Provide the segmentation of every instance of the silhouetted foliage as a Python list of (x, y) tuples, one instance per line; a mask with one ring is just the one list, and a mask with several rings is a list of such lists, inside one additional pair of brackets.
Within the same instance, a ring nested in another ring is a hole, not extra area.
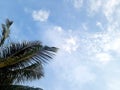
[(7, 85), (2, 85), (1, 87), (0, 85), (0, 90), (44, 90), (40, 88), (35, 88), (26, 86), (18, 85), (9, 85), (5, 86)]
[[(2, 24), (2, 32), (0, 38), (0, 84), (2, 88), (4, 84), (6, 86), (9, 88), (14, 88), (12, 87), (21, 88), (24, 86), (14, 86), (15, 85), (14, 84), (30, 80), (40, 79), (43, 75), (44, 76), (43, 68), (43, 64), (48, 62), (49, 60), (53, 58), (58, 49), (55, 47), (43, 46), (41, 42), (39, 41), (30, 41), (16, 42), (12, 42), (12, 41), (6, 44), (5, 42), (6, 42), (9, 37), (10, 31), (10, 27), (12, 24), (14, 22), (7, 19), (5, 24)], [(18, 89), (10, 89), (13, 90), (20, 90)], [(8, 86), (10, 85), (14, 85), (12, 86)], [(2, 89), (0, 88), (0, 90), (4, 90)], [(23, 90), (27, 90), (29, 89), (25, 89)], [(27, 86), (26, 88), (28, 88)], [(31, 90), (30, 88), (29, 90)], [(37, 90), (36, 88), (35, 90)]]

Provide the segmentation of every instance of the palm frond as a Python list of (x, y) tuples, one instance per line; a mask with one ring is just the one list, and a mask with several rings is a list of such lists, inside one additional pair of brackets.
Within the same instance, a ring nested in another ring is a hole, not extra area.
[(44, 76), (43, 68), (42, 64), (34, 63), (36, 64), (33, 64), (24, 68), (18, 69), (10, 69), (8, 68), (0, 69), (0, 85), (4, 85), (8, 84), (9, 85), (22, 82), (30, 80), (40, 79), (43, 75)]
[(50, 58), (51, 59), (57, 50), (57, 48), (53, 47), (42, 46), (40, 42), (38, 41), (33, 41), (35, 42), (30, 42), (16, 43), (12, 43), (9, 47), (5, 47), (5, 48), (1, 50), (0, 55), (0, 68), (8, 67), (11, 68), (15, 68), (15, 67), (19, 68), (17, 67), (21, 68), (24, 67), (22, 68), (27, 67), (25, 66), (33, 63), (41, 63), (39, 64), (43, 63), (42, 64), (47, 62)]
[(11, 74), (13, 78), (13, 83), (18, 83), (30, 80), (40, 79), (43, 75), (44, 77), (43, 66), (41, 65), (36, 63), (34, 64), (33, 64), (25, 68), (14, 70), (13, 70)]
[(0, 46), (2, 46), (7, 38), (9, 37), (10, 31), (10, 26), (12, 25), (13, 21), (10, 21), (8, 18), (6, 21), (6, 24), (2, 24), (2, 35), (0, 41)]
[(57, 52), (58, 48), (54, 47), (43, 46), (40, 41), (33, 41), (31, 42), (27, 41), (20, 43), (15, 43), (13, 42), (9, 43), (8, 42), (9, 46), (5, 46), (5, 44), (4, 44), (6, 40), (9, 36), (10, 32), (10, 26), (11, 26), (13, 22), (7, 19), (5, 24), (2, 24), (2, 34), (0, 36), (1, 40), (0, 38), (0, 85), (11, 85), (15, 83), (23, 82), (29, 80), (39, 79), (43, 76), (44, 76), (43, 68), (43, 64), (48, 62), (51, 58), (52, 59), (56, 52)]

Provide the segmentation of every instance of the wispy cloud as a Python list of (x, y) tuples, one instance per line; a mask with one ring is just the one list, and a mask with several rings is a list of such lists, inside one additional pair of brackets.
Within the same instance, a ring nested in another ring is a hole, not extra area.
[(35, 21), (39, 21), (42, 22), (48, 21), (47, 20), (49, 16), (50, 12), (45, 10), (35, 10), (32, 12), (32, 16)]
[(78, 9), (82, 7), (83, 3), (83, 0), (72, 0), (73, 6)]
[[(53, 0), (54, 2), (49, 3), (49, 0), (38, 0), (37, 2), (34, 0), (19, 2), (19, 1), (14, 2), (8, 1), (7, 4), (5, 0), (0, 5), (1, 12), (0, 17), (6, 17), (9, 15), (15, 22), (13, 26), (11, 27), (11, 31), (11, 35), (12, 39), (23, 40), (27, 40), (42, 39), (44, 44), (51, 46), (55, 46), (59, 48), (59, 50), (54, 59), (51, 63), (50, 62), (46, 68), (45, 66), (46, 77), (40, 81), (34, 82), (30, 85), (33, 86), (41, 87), (47, 90), (119, 90), (120, 82), (120, 53), (120, 0), (59, 0), (59, 6), (57, 0)], [(34, 26), (32, 20), (37, 21)], [(22, 7), (18, 11), (18, 7)], [(28, 16), (30, 13), (31, 17)], [(11, 11), (14, 13), (9, 13)], [(24, 12), (22, 11), (24, 8)], [(33, 29), (37, 29), (36, 31)], [(21, 38), (18, 36), (22, 36)]]
[[(102, 86), (102, 83), (103, 82), (105, 83), (105, 86), (103, 90), (118, 90), (119, 82), (116, 78), (110, 78), (116, 76), (112, 73), (109, 72), (114, 72), (120, 66), (116, 66), (115, 70), (113, 69), (115, 65), (116, 65), (120, 64), (118, 63), (114, 65), (112, 64), (119, 60), (120, 56), (119, 57), (120, 51), (120, 30), (119, 32), (120, 24), (119, 16), (120, 14), (119, 8), (120, 0), (111, 0), (107, 1), (101, 0), (89, 0), (90, 4), (85, 7), (89, 7), (87, 11), (86, 9), (88, 15), (94, 15), (95, 17), (92, 16), (86, 18), (91, 19), (91, 17), (96, 26), (100, 28), (101, 32), (94, 32), (92, 33), (86, 32), (91, 30), (94, 28), (87, 27), (92, 24), (87, 22), (83, 22), (82, 27), (82, 28), (86, 31), (82, 33), (80, 29), (76, 30), (72, 29), (65, 29), (61, 26), (54, 25), (50, 26), (51, 24), (47, 26), (47, 30), (44, 31), (44, 36), (41, 36), (48, 42), (54, 46), (56, 46), (60, 49), (58, 53), (57, 52), (56, 60), (52, 63), (50, 65), (55, 73), (55, 77), (60, 79), (60, 80), (59, 84), (56, 80), (52, 82), (56, 82), (56, 86), (52, 86), (57, 90), (56, 88), (62, 89), (64, 90), (66, 86), (64, 85), (70, 85), (67, 87), (72, 88), (68, 90), (79, 90), (79, 89), (83, 90), (84, 85), (94, 83), (92, 84), (96, 83), (96, 85), (101, 86)], [(67, 0), (74, 3), (71, 4), (77, 9), (79, 9), (83, 6), (83, 0)], [(43, 22), (47, 20), (49, 16), (49, 12), (46, 19), (42, 20), (40, 18), (44, 16), (39, 15), (41, 11), (34, 11), (34, 14), (36, 14), (40, 16), (33, 20)], [(104, 80), (100, 82), (96, 80), (100, 79)], [(99, 75), (100, 71), (102, 73), (100, 77)], [(94, 20), (93, 19), (97, 17), (97, 19), (97, 20)], [(99, 20), (97, 16), (100, 16)], [(120, 72), (116, 73), (120, 75)], [(114, 75), (112, 76), (108, 75), (110, 74)], [(107, 20), (105, 22), (104, 18), (105, 19)], [(101, 84), (101, 85), (99, 85), (97, 84)]]
[(105, 15), (106, 19), (110, 22), (111, 21), (113, 21), (113, 19), (118, 18), (118, 13), (120, 13), (119, 9), (120, 7), (119, 8), (120, 4), (120, 0), (111, 0), (107, 1), (101, 0), (89, 0), (90, 5), (89, 3), (88, 7), (89, 5), (88, 12), (89, 12), (93, 14), (96, 13), (102, 13), (99, 15)]
[(101, 30), (104, 30), (104, 28), (101, 22), (98, 21), (96, 24)]
[(94, 56), (96, 56), (96, 60), (97, 60), (102, 64), (106, 64), (112, 60), (112, 56), (110, 55), (108, 54), (110, 53), (98, 53)]
[(61, 47), (61, 49), (68, 53), (71, 53), (75, 51), (79, 48), (79, 38), (76, 36), (74, 34), (72, 30), (67, 30), (69, 31), (64, 30), (62, 27), (58, 26), (53, 26), (51, 29), (47, 30), (45, 34), (47, 35), (44, 35), (48, 37), (46, 38), (56, 45), (60, 47)]
[(120, 83), (120, 79), (119, 81), (117, 78), (113, 78), (107, 81), (110, 81), (108, 82), (107, 83), (107, 90), (119, 90)]
[[(81, 54), (80, 55), (80, 50), (81, 46), (80, 45), (81, 41), (79, 35), (80, 35), (79, 33), (72, 30), (64, 30), (62, 27), (58, 26), (54, 26), (51, 28), (48, 29), (50, 30), (47, 30), (44, 36), (45, 37), (47, 37), (47, 40), (51, 40), (49, 41), (56, 46), (60, 48), (60, 49), (56, 57), (56, 60), (50, 65), (52, 66), (55, 73), (56, 77), (61, 79), (62, 80), (61, 83), (65, 83), (64, 82), (68, 84), (71, 83), (71, 88), (75, 88), (77, 90), (80, 88), (82, 88), (82, 85), (90, 82), (94, 82), (96, 78), (96, 74), (93, 72), (92, 72), (91, 68), (86, 65), (82, 65), (81, 63), (82, 61), (80, 56)], [(62, 71), (63, 73), (60, 72)]]
[[(120, 38), (119, 26), (118, 24), (119, 20), (115, 22), (117, 23), (112, 22), (109, 22), (109, 19), (107, 23), (106, 22), (107, 27), (105, 29), (101, 22), (97, 22), (96, 25), (102, 29), (101, 32), (95, 33), (80, 33), (80, 30), (65, 30), (60, 26), (54, 26), (50, 29), (46, 31), (45, 36), (48, 38), (46, 39), (51, 41), (51, 43), (52, 43), (58, 47), (60, 47), (60, 51), (57, 56), (56, 59), (56, 60), (52, 65), (57, 77), (62, 79), (66, 83), (71, 83), (71, 88), (76, 88), (74, 89), (78, 90), (84, 86), (84, 84), (96, 82), (96, 79), (101, 77), (97, 77), (97, 74), (99, 74), (92, 71), (95, 70), (95, 69), (88, 65), (87, 62), (89, 63), (91, 62), (94, 67), (99, 68), (98, 70), (103, 70), (100, 68), (106, 67), (106, 71), (109, 67), (110, 63), (115, 62), (117, 57), (116, 56), (120, 57), (119, 56), (119, 48), (120, 50), (119, 39), (117, 38)], [(108, 86), (104, 87), (106, 90), (106, 87), (107, 87), (107, 90), (117, 90), (115, 86), (117, 85), (118, 87), (117, 83), (113, 86), (110, 85), (112, 84), (108, 84), (108, 80), (106, 79), (104, 81)], [(105, 79), (108, 75), (105, 75), (103, 72), (103, 76)], [(100, 8), (100, 7), (104, 8), (106, 7), (100, 5), (97, 6)], [(87, 30), (91, 29), (86, 26), (85, 27)], [(98, 11), (95, 11), (95, 13), (100, 12), (98, 8)], [(106, 17), (106, 19), (108, 19), (107, 17), (104, 12), (103, 13)], [(115, 16), (109, 16), (114, 19)], [(84, 62), (86, 64), (80, 64)], [(102, 3), (104, 2), (100, 2), (98, 3)], [(63, 72), (65, 73), (61, 73), (61, 71)], [(61, 83), (65, 83), (63, 82), (61, 81)], [(103, 8), (102, 11), (104, 11)], [(109, 88), (114, 88), (112, 89)], [(55, 70), (54, 68), (55, 66)]]
[(103, 8), (104, 6), (103, 11), (103, 12), (108, 20), (110, 21), (114, 19), (114, 17), (118, 16), (114, 14), (116, 13), (116, 14), (120, 12), (119, 10), (120, 6), (119, 8), (120, 4), (120, 0), (111, 0), (109, 1), (108, 1), (105, 3), (104, 4)]
[(102, 7), (103, 2), (102, 4), (103, 0), (90, 0), (88, 1), (89, 7), (88, 5), (89, 9), (88, 7), (88, 12), (92, 13), (91, 12), (97, 13), (95, 12), (99, 12), (99, 11)]

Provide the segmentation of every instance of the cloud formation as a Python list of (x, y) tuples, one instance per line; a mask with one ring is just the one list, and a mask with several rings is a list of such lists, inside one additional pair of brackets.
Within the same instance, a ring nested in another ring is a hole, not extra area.
[(73, 5), (75, 8), (80, 9), (81, 8), (83, 4), (83, 0), (72, 0)]
[[(44, 31), (44, 36), (41, 37), (46, 39), (45, 40), (51, 45), (56, 46), (60, 49), (58, 53), (54, 62), (50, 64), (50, 68), (54, 71), (55, 79), (55, 81), (51, 81), (51, 83), (55, 83), (56, 81), (56, 88), (55, 85), (51, 86), (52, 90), (63, 90), (67, 89), (72, 90), (96, 90), (97, 87), (97, 90), (108, 90), (119, 90), (119, 86), (118, 88), (120, 82), (117, 76), (117, 78), (113, 78), (117, 75), (120, 75), (120, 72), (118, 68), (120, 68), (119, 63), (116, 62), (119, 61), (120, 56), (120, 32), (119, 27), (120, 29), (120, 24), (119, 16), (120, 12), (119, 10), (120, 0), (111, 0), (107, 1), (101, 0), (87, 0), (87, 5), (85, 6), (87, 10), (85, 10), (87, 20), (83, 22), (81, 26), (86, 30), (84, 32), (80, 29), (66, 29), (63, 27), (59, 25), (53, 24), (47, 25), (47, 30)], [(83, 0), (67, 0), (74, 3), (71, 4), (73, 5), (75, 9), (79, 10), (80, 8), (84, 6)], [(95, 32), (94, 28), (90, 27), (88, 27), (92, 25), (91, 22), (94, 23), (95, 29), (99, 28), (101, 30)], [(39, 21), (44, 22), (44, 20), (39, 20), (39, 16), (37, 19), (36, 17), (36, 21)], [(46, 17), (45, 21), (49, 18), (49, 13)], [(33, 13), (39, 15), (39, 13), (37, 11)], [(57, 80), (61, 80), (58, 83)], [(88, 85), (88, 88), (85, 86)], [(90, 22), (89, 24), (89, 20), (91, 20)], [(88, 4), (89, 1), (90, 4)]]
[[(112, 63), (117, 61), (120, 53), (119, 51), (120, 47), (119, 42), (120, 35), (119, 28), (119, 20), (115, 18), (119, 16), (113, 15), (115, 11), (118, 15), (119, 13), (118, 8), (119, 2), (117, 3), (116, 4), (115, 0), (107, 1), (106, 2), (99, 0), (98, 1), (94, 0), (96, 1), (91, 1), (92, 4), (89, 5), (91, 5), (89, 10), (91, 10), (90, 12), (94, 14), (94, 16), (98, 14), (96, 13), (101, 13), (101, 15), (104, 15), (107, 21), (107, 22), (104, 26), (103, 24), (105, 23), (97, 21), (96, 25), (102, 30), (100, 32), (94, 33), (89, 33), (87, 32), (81, 33), (80, 34), (81, 30), (65, 30), (60, 26), (53, 26), (53, 28), (48, 30), (45, 35), (46, 36), (48, 37), (48, 41), (49, 39), (53, 44), (57, 46), (61, 49), (56, 58), (56, 60), (52, 65), (53, 68), (56, 73), (56, 75), (68, 84), (70, 83), (72, 85), (69, 87), (73, 88), (71, 90), (75, 89), (76, 90), (83, 89), (84, 85), (92, 83), (100, 83), (97, 78), (101, 78), (106, 85), (103, 88), (103, 90), (118, 90), (119, 82), (119, 81), (114, 78), (112, 79), (110, 78), (116, 75), (110, 76), (107, 74), (111, 72), (106, 72), (109, 68), (113, 73), (115, 69), (113, 69), (109, 67), (111, 67)], [(97, 71), (101, 71), (102, 73), (101, 77), (99, 77)], [(92, 29), (86, 26), (85, 26), (87, 29), (88, 30)], [(92, 63), (92, 64), (90, 67), (89, 65)], [(65, 73), (60, 73), (61, 71)], [(63, 83), (62, 80), (61, 83)], [(118, 73), (119, 74), (120, 76), (120, 73)], [(55, 66), (55, 70), (54, 68)], [(113, 83), (114, 81), (114, 85)]]
[[(60, 1), (54, 0), (50, 2), (43, 0), (38, 0), (37, 2), (34, 0), (27, 1), (22, 2), (22, 0), (12, 2), (10, 1), (6, 2), (5, 0), (0, 3), (1, 8), (1, 12), (0, 17), (4, 18), (11, 17), (15, 22), (12, 28), (13, 28), (12, 33), (13, 31), (12, 37), (18, 40), (35, 40), (42, 39), (44, 44), (51, 46), (55, 46), (60, 48), (58, 52), (53, 61), (49, 63), (47, 67), (45, 65), (45, 78), (39, 81), (33, 82), (30, 86), (41, 87), (47, 90), (119, 90), (120, 82), (120, 52), (120, 0), (58, 0)], [(32, 20), (37, 21), (34, 25)], [(22, 7), (18, 11), (17, 7)], [(30, 18), (28, 14), (30, 14)], [(20, 37), (17, 36), (22, 36)]]
[(47, 21), (48, 18), (50, 13), (48, 12), (50, 11), (42, 10), (37, 10), (39, 11), (34, 10), (32, 13), (32, 16), (35, 21), (38, 21), (43, 22)]

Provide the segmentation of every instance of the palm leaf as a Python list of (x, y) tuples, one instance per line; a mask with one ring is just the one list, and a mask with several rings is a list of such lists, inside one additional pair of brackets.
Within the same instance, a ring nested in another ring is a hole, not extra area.
[(12, 43), (9, 47), (5, 47), (5, 48), (1, 50), (0, 55), (0, 68), (8, 67), (11, 68), (19, 67), (20, 68), (25, 67), (27, 65), (34, 63), (41, 63), (39, 64), (47, 62), (48, 60), (52, 58), (54, 54), (57, 50), (57, 48), (53, 47), (42, 46), (40, 42), (38, 41), (33, 41), (35, 42), (30, 42), (16, 43)]
[(11, 43), (11, 45), (7, 47), (1, 48), (0, 55), (0, 83), (5, 84), (10, 84), (22, 82), (29, 80), (39, 79), (43, 76), (44, 76), (43, 68), (43, 64), (49, 61), (50, 58), (51, 60), (53, 56), (57, 50), (58, 49), (54, 47), (42, 46), (42, 44), (38, 41), (35, 41), (33, 42), (14, 43)]
[(34, 64), (33, 64), (25, 68), (19, 69), (12, 71), (11, 72), (11, 76), (13, 80), (12, 79), (13, 82), (11, 83), (18, 83), (30, 80), (40, 79), (43, 75), (44, 77), (43, 66), (41, 65), (36, 63)]
[(7, 38), (9, 37), (10, 31), (10, 26), (12, 25), (13, 21), (11, 21), (8, 19), (6, 19), (6, 24), (2, 24), (2, 35), (0, 41), (0, 46), (2, 46)]
[[(2, 33), (0, 37), (1, 37), (0, 42), (0, 85), (11, 85), (15, 83), (23, 82), (29, 80), (39, 79), (43, 76), (44, 76), (43, 68), (43, 64), (48, 62), (50, 58), (51, 60), (58, 49), (56, 47), (52, 47), (44, 46), (38, 41), (29, 42), (21, 42), (23, 43), (16, 42), (18, 43), (11, 42), (7, 47), (5, 44), (6, 39), (9, 37), (10, 31), (10, 26), (11, 26), (13, 22), (7, 19), (5, 24), (2, 24)], [(18, 90), (17, 88), (16, 90)]]
[(36, 63), (34, 64), (33, 64), (27, 67), (19, 69), (7, 69), (7, 68), (0, 70), (0, 74), (1, 72), (0, 77), (0, 81), (1, 85), (3, 85), (10, 84), (8, 85), (15, 83), (13, 84), (23, 82), (25, 81), (39, 79), (43, 76), (44, 76), (43, 67), (43, 66), (37, 63)]

